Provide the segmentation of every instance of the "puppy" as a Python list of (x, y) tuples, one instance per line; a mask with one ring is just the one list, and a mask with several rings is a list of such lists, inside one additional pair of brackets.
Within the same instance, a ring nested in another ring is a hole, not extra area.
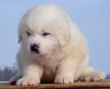
[(21, 43), (21, 46), (17, 55), (17, 59), (19, 68), (19, 75), (15, 77), (12, 81), (18, 81), (15, 83), (19, 86), (27, 85), (31, 86), (32, 85), (36, 85), (43, 81), (49, 82), (50, 81), (54, 81), (54, 83), (63, 84), (67, 84), (72, 83), (75, 81), (81, 80), (88, 81), (92, 81), (103, 80), (105, 77), (105, 73), (98, 72), (96, 71), (92, 68), (88, 66), (89, 59), (87, 41), (76, 26), (71, 20), (67, 14), (63, 9), (58, 6), (53, 4), (48, 4), (50, 5), (39, 6), (31, 9), (27, 11), (27, 12), (20, 21), (18, 33), (19, 43)]

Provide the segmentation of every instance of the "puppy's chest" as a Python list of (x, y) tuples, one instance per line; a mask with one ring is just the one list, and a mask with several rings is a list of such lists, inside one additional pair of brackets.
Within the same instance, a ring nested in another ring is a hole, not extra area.
[(46, 74), (57, 72), (56, 71), (56, 70), (60, 62), (58, 59), (47, 59), (41, 62), (42, 67), (43, 65), (44, 71)]

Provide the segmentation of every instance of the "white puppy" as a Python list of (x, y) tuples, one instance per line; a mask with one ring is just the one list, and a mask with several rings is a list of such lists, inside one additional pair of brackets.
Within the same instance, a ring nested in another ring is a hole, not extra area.
[(17, 55), (18, 63), (20, 71), (20, 74), (21, 78), (17, 80), (16, 84), (19, 85), (35, 85), (40, 84), (41, 80), (49, 82), (49, 81), (53, 81), (56, 83), (65, 84), (69, 83), (73, 83), (74, 81), (81, 80), (90, 81), (103, 80), (105, 77), (105, 73), (98, 72), (94, 71), (91, 67), (88, 66), (89, 57), (88, 52), (87, 42), (83, 35), (81, 34), (79, 30), (71, 20), (65, 11), (61, 8), (55, 5), (51, 4), (49, 5), (39, 6), (31, 9), (24, 15), (20, 22), (18, 35), (19, 37), (19, 43), (21, 43), (21, 47)]

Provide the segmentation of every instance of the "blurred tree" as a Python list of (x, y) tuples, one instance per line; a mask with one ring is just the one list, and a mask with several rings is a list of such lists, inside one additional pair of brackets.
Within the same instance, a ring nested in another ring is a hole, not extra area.
[(109, 73), (106, 77), (106, 79), (110, 79), (110, 75)]
[(15, 67), (5, 67), (4, 69), (0, 69), (0, 81), (9, 81), (11, 77), (13, 77), (17, 72), (17, 68)]

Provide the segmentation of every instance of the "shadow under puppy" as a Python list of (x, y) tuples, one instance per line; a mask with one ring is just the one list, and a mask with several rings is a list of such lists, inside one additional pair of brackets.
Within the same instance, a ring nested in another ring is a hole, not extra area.
[(27, 12), (20, 21), (18, 33), (19, 43), (21, 43), (21, 46), (17, 54), (17, 59), (19, 68), (19, 72), (17, 76), (12, 79), (11, 82), (16, 81), (16, 85), (20, 86), (27, 85), (32, 86), (30, 85), (35, 85), (40, 84), (41, 80), (45, 81), (54, 81), (55, 83), (64, 84), (68, 84), (78, 80), (91, 81), (103, 80), (105, 77), (105, 73), (98, 72), (96, 71), (92, 68), (88, 66), (89, 57), (88, 53), (88, 49), (87, 42), (85, 38), (81, 33), (77, 27), (71, 20), (67, 14), (63, 9), (58, 6), (53, 4), (49, 4), (49, 5), (38, 6), (30, 9)]

